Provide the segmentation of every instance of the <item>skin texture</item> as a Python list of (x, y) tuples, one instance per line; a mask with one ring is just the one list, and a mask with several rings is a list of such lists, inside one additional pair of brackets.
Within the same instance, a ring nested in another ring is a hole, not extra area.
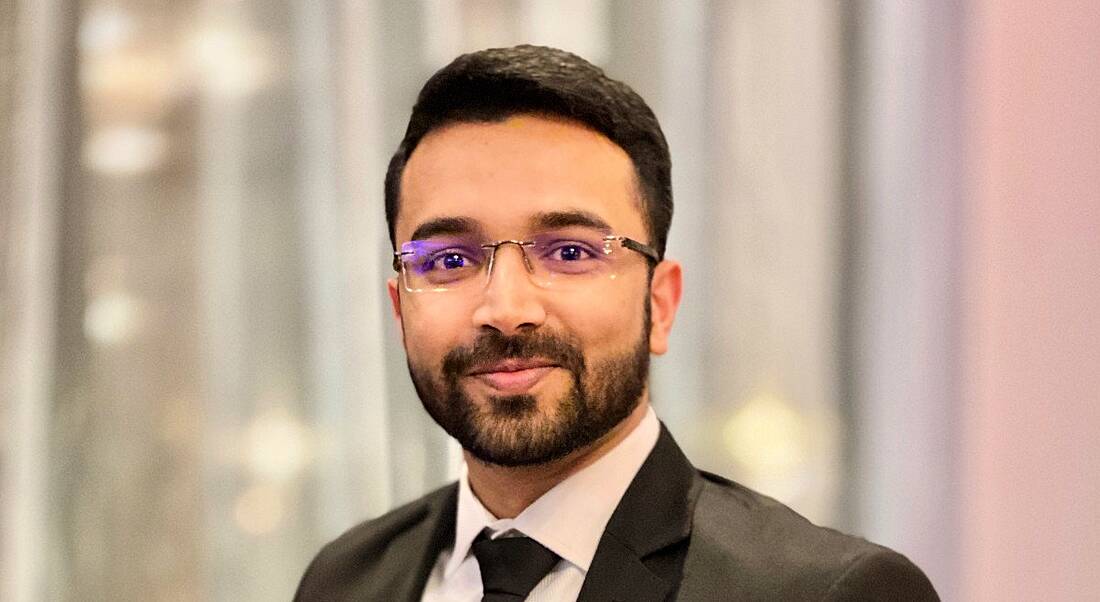
[[(633, 251), (618, 276), (566, 292), (538, 287), (529, 277), (518, 248), (508, 244), (499, 250), (490, 282), (471, 293), (407, 293), (394, 278), (388, 283), (394, 314), (401, 327), (410, 369), (426, 403), (455, 403), (454, 399), (434, 399), (431, 385), (444, 382), (444, 360), (457, 349), (474, 349), (487, 338), (544, 336), (566, 344), (581, 355), (587, 370), (580, 374), (565, 367), (548, 368), (526, 392), (529, 407), (523, 412), (501, 412), (500, 392), (482, 378), (461, 375), (454, 382), (490, 444), (515, 445), (564, 420), (562, 407), (581, 379), (591, 393), (608, 384), (599, 372), (621, 373), (624, 359), (636, 358), (638, 353), (664, 354), (682, 289), (680, 265), (668, 259), (657, 265), (648, 287), (646, 261)], [(617, 234), (648, 242), (633, 167), (628, 154), (601, 134), (570, 121), (523, 115), (495, 123), (454, 124), (425, 136), (410, 158), (403, 175), (401, 204), (396, 223), (397, 242), (409, 241), (415, 228), (432, 219), (458, 217), (470, 219), (485, 240), (519, 239), (529, 235), (535, 216), (551, 212), (583, 211), (601, 218)], [(579, 448), (546, 462), (512, 467), (488, 462), (465, 450), (472, 490), (496, 517), (513, 517), (557, 483), (602, 456), (637, 426), (649, 406), (644, 376), (633, 410), (629, 399), (611, 424)]]

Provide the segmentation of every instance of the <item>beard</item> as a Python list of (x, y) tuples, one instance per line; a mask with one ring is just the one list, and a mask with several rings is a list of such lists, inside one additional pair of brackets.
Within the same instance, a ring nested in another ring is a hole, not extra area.
[[(468, 452), (483, 462), (510, 467), (544, 464), (561, 458), (598, 440), (626, 418), (637, 406), (645, 390), (649, 366), (648, 313), (638, 342), (625, 351), (589, 365), (576, 341), (547, 332), (532, 331), (507, 337), (496, 330), (486, 330), (471, 346), (455, 348), (445, 355), (438, 375), (409, 363), (409, 370), (416, 390), (428, 414)], [(498, 396), (490, 395), (484, 404), (475, 403), (464, 390), (461, 381), (474, 367), (503, 360), (546, 358), (570, 374), (571, 382), (567, 390), (542, 413), (535, 395), (526, 394)]]

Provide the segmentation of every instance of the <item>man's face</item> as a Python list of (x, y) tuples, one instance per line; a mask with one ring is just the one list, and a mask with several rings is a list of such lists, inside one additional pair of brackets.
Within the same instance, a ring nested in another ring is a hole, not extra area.
[[(489, 281), (444, 292), (407, 292), (397, 278), (388, 283), (396, 314), (401, 323), (411, 376), (426, 409), (467, 451), (483, 461), (510, 466), (537, 464), (560, 458), (599, 439), (628, 415), (645, 396), (649, 352), (663, 353), (671, 320), (668, 298), (679, 296), (679, 273), (676, 267), (673, 290), (668, 292), (668, 265), (659, 266), (654, 280), (657, 296), (648, 289), (646, 259), (633, 251), (617, 248), (614, 276), (589, 279), (570, 287), (542, 286), (529, 275), (520, 247), (507, 243), (498, 249)], [(417, 238), (428, 228), (477, 241), (528, 240), (571, 220), (601, 222), (606, 232), (648, 243), (632, 164), (627, 154), (604, 136), (572, 122), (517, 115), (499, 123), (456, 124), (433, 132), (422, 140), (410, 158), (403, 175), (396, 231), (398, 244)], [(655, 300), (658, 316), (651, 325), (650, 310)]]

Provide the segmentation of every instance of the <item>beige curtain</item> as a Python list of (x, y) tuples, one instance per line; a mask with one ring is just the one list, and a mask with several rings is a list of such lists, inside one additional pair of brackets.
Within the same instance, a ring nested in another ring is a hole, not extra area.
[[(921, 225), (923, 196), (905, 193), (906, 161), (921, 162), (951, 145), (921, 147), (872, 134), (893, 131), (886, 97), (857, 85), (862, 68), (880, 64), (905, 19), (864, 20), (871, 11), (824, 2), (560, 0), (343, 1), (337, 3), (87, 0), (76, 9), (53, 1), (0, 3), (0, 141), (1, 313), (3, 350), (2, 497), (3, 600), (288, 600), (306, 563), (320, 545), (351, 525), (419, 495), (452, 477), (459, 453), (419, 408), (383, 290), (390, 251), (382, 212), (381, 179), (419, 86), (444, 61), (465, 50), (526, 41), (576, 50), (634, 86), (654, 107), (671, 142), (676, 210), (668, 253), (686, 265), (686, 291), (670, 354), (655, 361), (652, 387), (657, 411), (695, 462), (781, 499), (818, 522), (850, 529), (926, 555), (951, 549), (943, 536), (916, 537), (907, 525), (914, 513), (894, 495), (899, 482), (915, 486), (947, 466), (937, 447), (912, 460), (891, 424), (917, 395), (898, 395), (913, 365), (934, 382), (946, 368), (915, 355), (888, 356), (890, 336), (919, 337), (918, 323), (943, 309), (927, 303), (899, 316), (886, 300), (907, 295), (910, 285), (873, 275), (925, 273), (901, 253), (878, 255), (878, 243), (900, 223)], [(884, 155), (895, 169), (866, 186), (851, 175)], [(951, 391), (931, 385), (922, 392), (936, 399), (915, 418), (939, 416)], [(922, 505), (922, 525), (944, 515)], [(920, 249), (937, 248), (936, 238), (914, 238)], [(950, 270), (943, 256), (927, 264)], [(914, 45), (931, 34), (917, 28)]]

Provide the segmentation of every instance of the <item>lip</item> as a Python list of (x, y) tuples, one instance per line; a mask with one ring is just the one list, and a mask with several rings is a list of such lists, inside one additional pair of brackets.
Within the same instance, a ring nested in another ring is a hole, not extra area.
[(540, 359), (510, 359), (477, 367), (467, 374), (484, 384), (500, 392), (510, 394), (519, 394), (525, 392), (534, 386), (558, 365), (552, 362)]
[(539, 368), (556, 366), (557, 364), (548, 360), (539, 358), (514, 358), (499, 361), (489, 364), (480, 365), (469, 371), (469, 375), (473, 376), (490, 373), (516, 372)]

